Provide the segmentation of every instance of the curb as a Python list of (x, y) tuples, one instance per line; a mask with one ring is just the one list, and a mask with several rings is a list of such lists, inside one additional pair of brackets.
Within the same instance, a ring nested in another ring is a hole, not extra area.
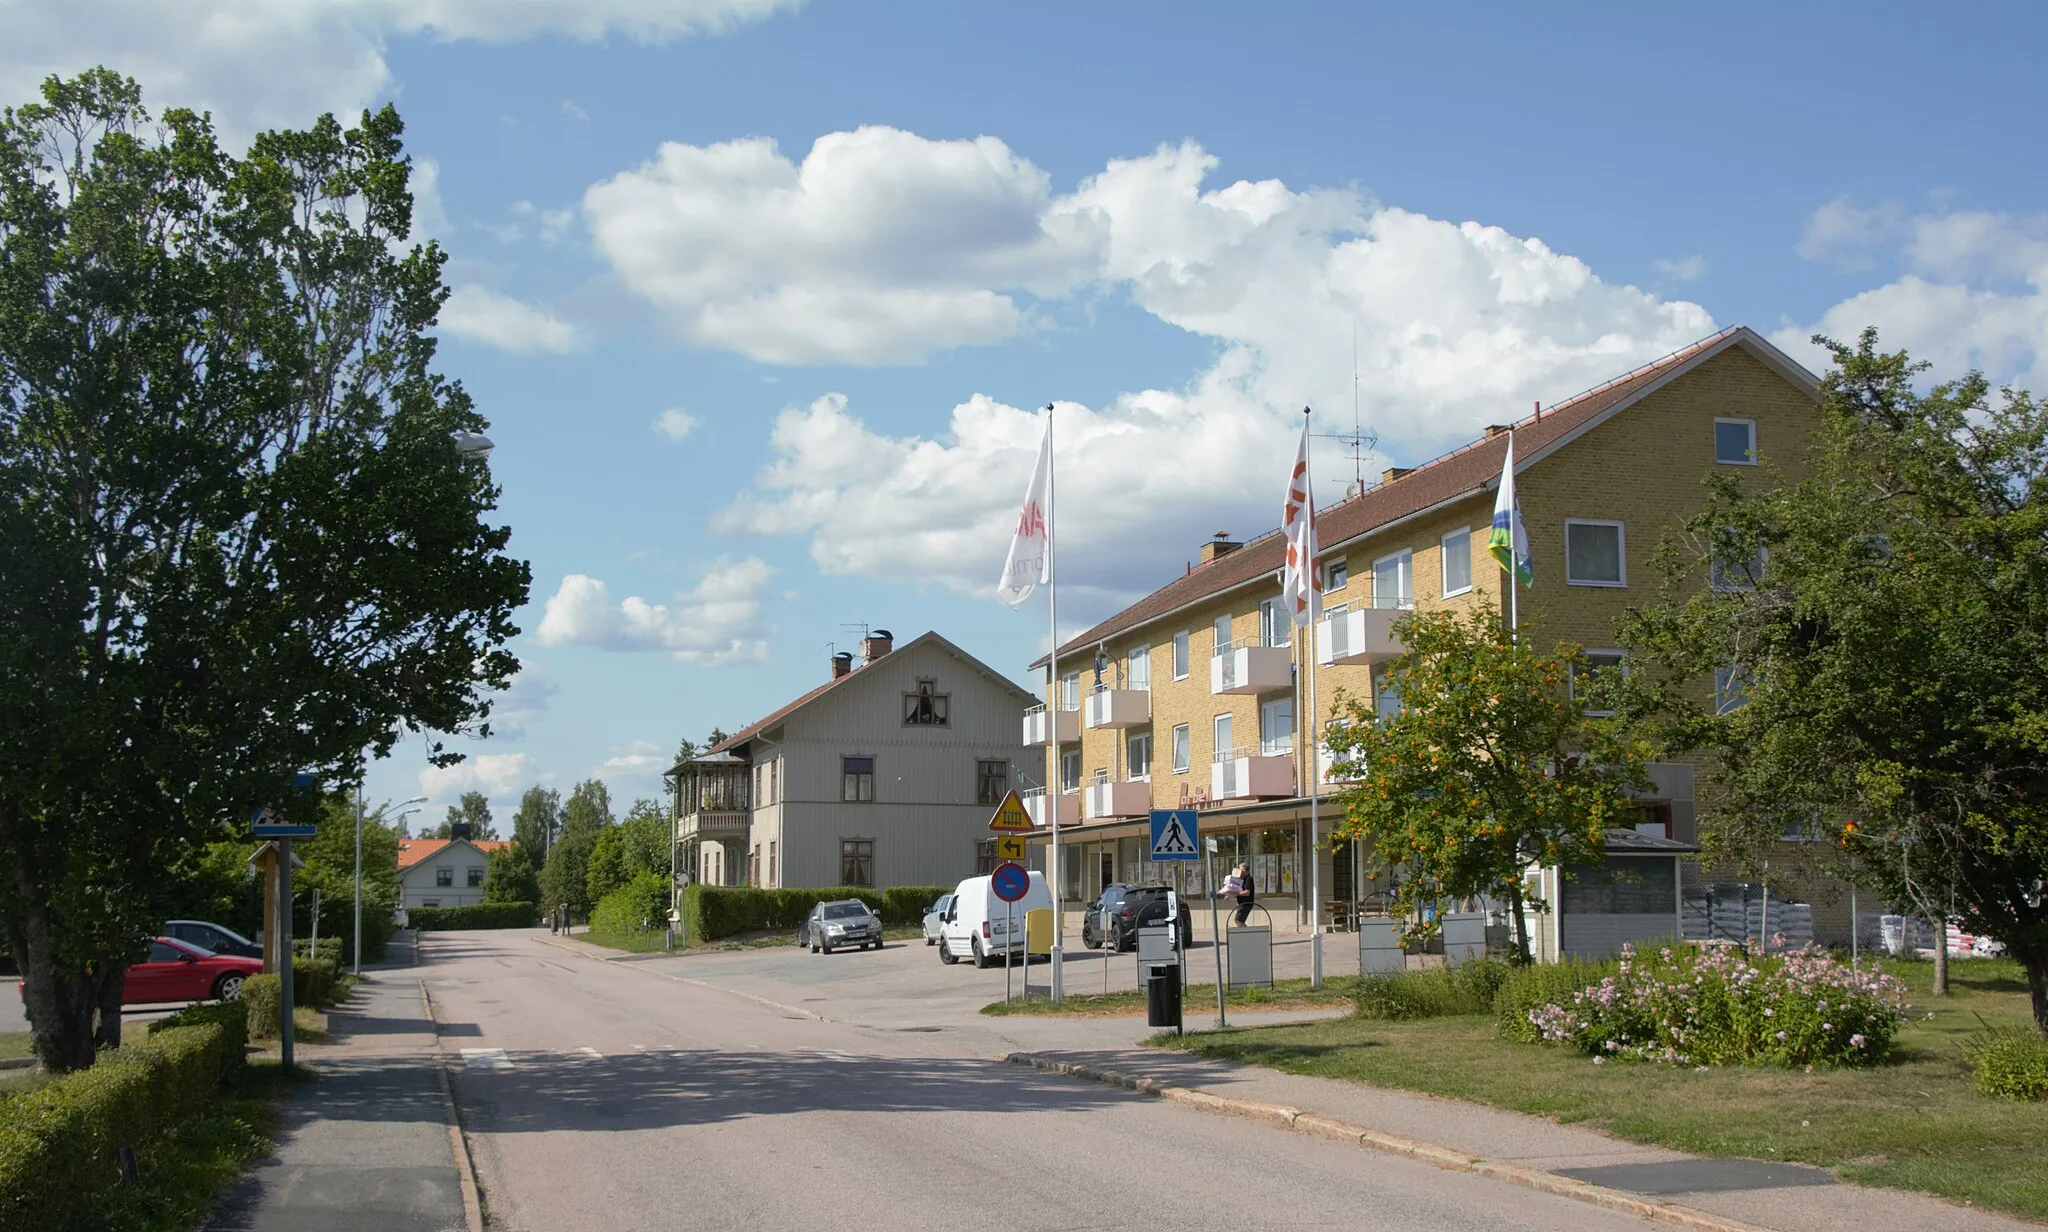
[(428, 1019), (434, 1028), (437, 1056), (436, 1070), (444, 1103), (444, 1115), (449, 1133), (451, 1148), (458, 1175), (458, 1184), (468, 1232), (485, 1232), (480, 1188), (477, 1182), (466, 1136), (461, 1126), (459, 1107), (455, 1099), (445, 1052), (440, 1047), (439, 1023), (430, 994), (423, 980), (419, 980), (418, 985), (422, 1002)]
[(1265, 1122), (1276, 1127), (1357, 1145), (1364, 1149), (1404, 1156), (1446, 1171), (1478, 1175), (1654, 1221), (1709, 1232), (1773, 1232), (1765, 1228), (1524, 1166), (1479, 1157), (1439, 1145), (1386, 1133), (1291, 1107), (1223, 1096), (1199, 1089), (1168, 1085), (1158, 1080), (1028, 1052), (1000, 1053), (999, 1061), (1112, 1086), (1209, 1112)]
[(33, 1057), (23, 1058), (0, 1059), (0, 1071), (8, 1071), (31, 1068), (37, 1064)]

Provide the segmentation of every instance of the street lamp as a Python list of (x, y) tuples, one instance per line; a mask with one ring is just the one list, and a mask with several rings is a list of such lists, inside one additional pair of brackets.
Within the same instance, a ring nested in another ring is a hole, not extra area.
[(450, 433), (457, 456), (484, 458), (494, 449), (494, 442), (481, 433), (458, 429)]
[[(364, 813), (362, 785), (359, 781), (356, 814), (354, 900), (354, 945), (352, 971), (357, 975), (361, 974), (363, 874), (363, 849), (362, 844)], [(402, 802), (406, 805), (426, 804), (426, 797), (417, 797)], [(398, 815), (401, 819), (418, 809), (410, 809)]]

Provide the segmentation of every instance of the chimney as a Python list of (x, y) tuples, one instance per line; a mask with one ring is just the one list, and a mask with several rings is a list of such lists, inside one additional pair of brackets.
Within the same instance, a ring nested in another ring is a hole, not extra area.
[(1228, 538), (1229, 532), (1224, 531), (1215, 533), (1210, 542), (1203, 544), (1200, 553), (1200, 563), (1207, 564), (1239, 548), (1243, 545)]
[(466, 819), (450, 822), (450, 840), (468, 840), (472, 838), (472, 826)]
[(1382, 483), (1390, 482), (1411, 472), (1415, 468), (1409, 467), (1388, 467), (1382, 471)]
[(1485, 429), (1485, 435), (1486, 439), (1491, 439), (1509, 431), (1511, 425), (1497, 425), (1487, 425)]
[(893, 634), (887, 629), (875, 629), (862, 640), (863, 665), (871, 664), (890, 653), (893, 647)]
[(852, 667), (853, 655), (849, 652), (837, 652), (831, 656), (831, 678), (836, 680), (850, 674)]

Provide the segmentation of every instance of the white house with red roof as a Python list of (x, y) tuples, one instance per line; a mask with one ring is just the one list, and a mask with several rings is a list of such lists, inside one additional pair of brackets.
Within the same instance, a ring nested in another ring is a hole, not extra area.
[(403, 908), (464, 906), (482, 903), (487, 861), (492, 853), (512, 845), (508, 840), (447, 839), (399, 839), (398, 847), (399, 904)]

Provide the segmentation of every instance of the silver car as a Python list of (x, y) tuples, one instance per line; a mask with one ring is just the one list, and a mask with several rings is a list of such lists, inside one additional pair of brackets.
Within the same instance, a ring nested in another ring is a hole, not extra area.
[(828, 953), (839, 946), (850, 946), (883, 948), (882, 926), (878, 917), (860, 900), (840, 900), (817, 904), (806, 919), (800, 932), (799, 944), (805, 944), (814, 953)]
[(922, 916), (922, 929), (926, 946), (937, 945), (945, 914), (955, 897), (951, 892), (940, 897)]

